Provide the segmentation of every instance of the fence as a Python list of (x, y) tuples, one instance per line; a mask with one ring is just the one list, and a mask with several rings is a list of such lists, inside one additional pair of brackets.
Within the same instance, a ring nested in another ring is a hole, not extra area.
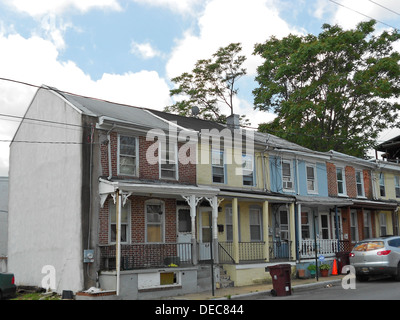
[[(121, 245), (121, 269), (126, 270), (142, 268), (164, 267), (172, 264), (178, 265), (192, 264), (192, 257), (191, 253), (192, 247), (192, 243), (157, 243), (153, 244), (145, 243), (136, 243), (134, 244), (125, 244)], [(101, 270), (114, 270), (116, 267), (116, 246), (114, 245), (100, 246), (101, 267), (100, 265)]]

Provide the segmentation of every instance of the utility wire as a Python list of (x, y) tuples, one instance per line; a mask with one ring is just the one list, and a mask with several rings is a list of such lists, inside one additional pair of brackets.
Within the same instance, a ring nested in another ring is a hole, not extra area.
[(376, 19), (372, 17), (362, 13), (356, 10), (346, 6), (333, 0), (329, 0), (330, 2), (335, 3), (335, 4), (345, 8), (361, 15), (368, 18), (376, 21), (382, 24), (394, 29), (394, 30), (399, 31), (399, 29), (379, 20)]
[(367, 0), (371, 2), (371, 3), (375, 3), (374, 4), (379, 6), (395, 14), (400, 16), (400, 13), (397, 12), (378, 3), (372, 0)]

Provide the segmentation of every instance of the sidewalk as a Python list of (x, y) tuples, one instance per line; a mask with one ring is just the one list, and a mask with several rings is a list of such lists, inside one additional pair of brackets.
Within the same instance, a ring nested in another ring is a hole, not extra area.
[[(216, 289), (213, 297), (211, 290), (206, 292), (183, 295), (171, 297), (165, 299), (180, 300), (199, 300), (222, 299), (238, 299), (246, 297), (253, 295), (270, 293), (271, 289), (273, 289), (273, 283), (267, 284), (261, 284), (239, 287), (233, 287), (218, 289)], [(298, 290), (305, 290), (314, 288), (319, 287), (323, 287), (335, 283), (340, 283), (345, 275), (334, 275), (336, 276), (323, 277), (319, 277), (318, 282), (315, 278), (313, 279), (291, 279), (291, 287), (293, 291)]]

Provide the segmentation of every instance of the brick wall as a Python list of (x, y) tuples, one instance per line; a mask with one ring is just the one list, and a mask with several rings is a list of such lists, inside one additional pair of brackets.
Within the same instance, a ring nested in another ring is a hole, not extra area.
[(356, 182), (355, 171), (354, 167), (346, 166), (345, 169), (345, 178), (347, 195), (351, 198), (356, 198), (357, 196), (357, 191)]
[(326, 163), (327, 169), (328, 188), (328, 192), (329, 196), (337, 196), (338, 194), (337, 184), (336, 171), (336, 166), (333, 164), (328, 162)]
[[(150, 146), (152, 146), (158, 142), (150, 141), (146, 141), (146, 137), (142, 136), (138, 136), (139, 150), (139, 175), (137, 178), (145, 180), (153, 180), (151, 181), (159, 180), (159, 166), (158, 161), (154, 164), (149, 163), (146, 158), (146, 154)], [(178, 181), (169, 179), (164, 180), (171, 183), (179, 183), (196, 185), (196, 166), (195, 162), (196, 156), (196, 149), (192, 147), (191, 151), (195, 154), (190, 154), (191, 160), (188, 164), (182, 163), (181, 158), (184, 156), (189, 156), (189, 150), (186, 154), (178, 153)], [(112, 176), (121, 179), (132, 179), (132, 176), (126, 176), (118, 175), (118, 136), (117, 132), (111, 132), (110, 136), (111, 142), (111, 158)], [(102, 176), (109, 176), (108, 146), (106, 144), (102, 144), (100, 148), (101, 156), (101, 168)], [(158, 158), (158, 148), (156, 148), (154, 152), (150, 150), (151, 154)], [(178, 146), (178, 150), (180, 150), (183, 144), (181, 142)]]
[[(154, 198), (139, 196), (132, 196), (129, 197), (131, 207), (130, 242), (135, 243), (145, 243), (145, 234), (146, 230), (145, 225), (145, 203), (147, 200), (156, 199), (156, 201), (162, 201), (165, 207), (164, 228), (165, 238), (165, 242), (176, 242), (176, 200), (167, 198)], [(105, 202), (104, 207), (100, 209), (99, 218), (100, 221), (99, 226), (99, 244), (104, 245), (109, 243), (109, 204), (112, 199), (110, 195)]]

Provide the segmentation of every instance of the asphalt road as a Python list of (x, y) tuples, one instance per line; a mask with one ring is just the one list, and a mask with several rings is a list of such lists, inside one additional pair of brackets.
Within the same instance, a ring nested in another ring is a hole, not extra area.
[(400, 282), (395, 281), (390, 278), (384, 278), (379, 278), (371, 279), (367, 282), (355, 282), (355, 289), (344, 289), (340, 282), (330, 286), (319, 288), (313, 288), (297, 290), (293, 290), (293, 293), (289, 296), (274, 297), (269, 294), (262, 294), (252, 297), (253, 300), (400, 300)]

